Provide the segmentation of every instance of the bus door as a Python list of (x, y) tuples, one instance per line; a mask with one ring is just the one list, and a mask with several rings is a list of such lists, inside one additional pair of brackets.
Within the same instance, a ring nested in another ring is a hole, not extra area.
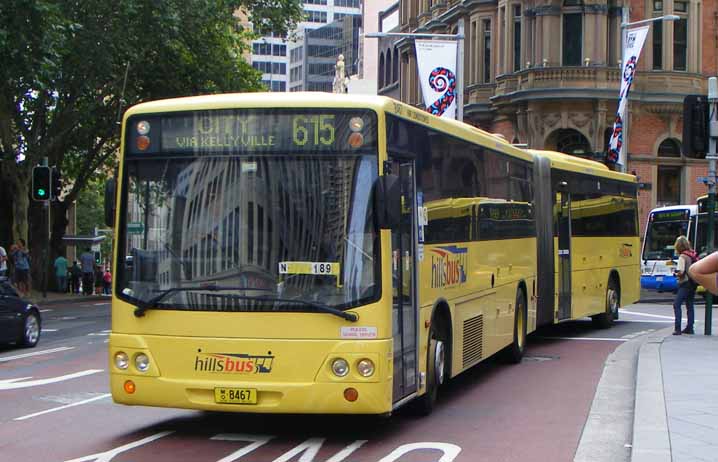
[(570, 244), (571, 238), (570, 193), (564, 191), (557, 193), (557, 198), (560, 205), (558, 212), (558, 300), (558, 320), (566, 319), (571, 317), (571, 248)]
[(391, 163), (391, 172), (398, 175), (400, 179), (402, 212), (400, 226), (392, 232), (392, 278), (393, 300), (392, 315), (393, 331), (393, 402), (395, 403), (415, 392), (417, 388), (417, 297), (415, 288), (416, 274), (415, 260), (417, 239), (416, 207), (415, 202), (416, 198), (415, 165), (414, 160), (394, 159)]

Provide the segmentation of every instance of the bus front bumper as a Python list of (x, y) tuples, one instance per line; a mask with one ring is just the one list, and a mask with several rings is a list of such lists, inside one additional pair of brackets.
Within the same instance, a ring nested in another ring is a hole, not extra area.
[[(338, 384), (334, 383), (249, 383), (245, 384), (234, 382), (179, 381), (160, 377), (141, 377), (130, 375), (112, 374), (110, 382), (113, 400), (117, 403), (128, 405), (138, 405), (226, 412), (262, 413), (323, 414), (382, 414), (391, 412), (391, 382)], [(257, 400), (256, 404), (223, 404), (215, 402), (215, 388), (256, 390)], [(345, 396), (345, 389), (353, 388), (359, 397), (351, 403)], [(125, 384), (128, 380), (134, 384), (134, 391), (131, 395), (125, 389)]]

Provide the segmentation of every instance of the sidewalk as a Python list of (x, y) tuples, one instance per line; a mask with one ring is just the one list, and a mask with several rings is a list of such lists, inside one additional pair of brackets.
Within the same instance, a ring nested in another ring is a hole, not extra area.
[(110, 300), (111, 296), (99, 294), (88, 295), (63, 293), (48, 291), (45, 298), (42, 294), (42, 291), (32, 290), (31, 289), (30, 294), (26, 299), (40, 306), (52, 305), (66, 303), (80, 303), (99, 300)]
[(704, 324), (697, 319), (694, 335), (672, 336), (673, 327), (660, 330), (653, 334), (640, 346), (636, 379), (635, 405), (631, 462), (657, 462), (718, 461), (718, 318), (718, 311), (713, 311), (712, 336), (704, 336)]

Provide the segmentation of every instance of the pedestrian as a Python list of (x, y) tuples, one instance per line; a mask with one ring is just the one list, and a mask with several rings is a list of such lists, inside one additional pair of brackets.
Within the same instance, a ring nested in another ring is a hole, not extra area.
[(112, 276), (109, 270), (109, 267), (107, 267), (104, 272), (103, 275), (103, 294), (108, 295), (112, 294), (111, 293), (111, 288)]
[[(690, 334), (694, 334), (694, 299), (697, 286), (695, 282), (690, 278), (688, 272), (692, 264), (697, 261), (697, 253), (691, 248), (691, 244), (685, 236), (681, 235), (676, 240), (674, 246), (676, 253), (678, 253), (678, 261), (675, 273), (678, 279), (678, 290), (675, 297), (673, 306), (674, 310), (675, 322), (673, 335)], [(681, 332), (682, 305), (685, 301), (688, 319), (686, 327)]]
[(718, 295), (718, 251), (700, 259), (699, 261), (694, 263), (689, 269), (689, 274), (693, 280), (714, 295)]
[(82, 274), (82, 281), (83, 293), (86, 295), (92, 295), (94, 284), (94, 256), (91, 251), (90, 248), (86, 248), (85, 252), (81, 254), (80, 258), (80, 262)]
[(94, 294), (103, 294), (103, 284), (104, 286), (103, 277), (104, 272), (102, 267), (98, 265), (95, 265), (94, 279), (95, 283), (95, 287)]
[(7, 253), (4, 247), (0, 246), (0, 279), (3, 279), (7, 277)]
[(23, 296), (27, 297), (31, 289), (30, 280), (30, 261), (29, 252), (26, 247), (26, 242), (21, 238), (16, 243), (14, 252), (12, 254), (14, 264), (15, 278), (15, 283), (18, 290)]
[(60, 293), (65, 293), (67, 290), (68, 262), (66, 258), (62, 254), (61, 253), (54, 262), (54, 266), (57, 283), (57, 291)]
[(81, 268), (76, 260), (73, 261), (73, 265), (70, 269), (70, 292), (74, 294), (80, 294), (80, 281), (82, 274)]

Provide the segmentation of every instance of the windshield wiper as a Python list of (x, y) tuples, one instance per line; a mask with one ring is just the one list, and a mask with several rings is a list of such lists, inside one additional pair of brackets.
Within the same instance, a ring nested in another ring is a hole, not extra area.
[(321, 303), (298, 299), (292, 299), (269, 297), (249, 296), (233, 294), (229, 294), (227, 295), (213, 295), (219, 297), (226, 297), (240, 300), (255, 301), (262, 301), (284, 303), (290, 303), (309, 306), (318, 310), (319, 311), (337, 316), (349, 321), (354, 322), (358, 321), (358, 316), (356, 313), (343, 311)]
[(134, 315), (137, 317), (142, 317), (148, 309), (154, 308), (159, 302), (172, 293), (190, 291), (212, 291), (235, 290), (246, 290), (269, 291), (272, 289), (248, 287), (226, 286), (220, 286), (212, 284), (196, 287), (173, 287), (162, 291), (154, 297), (146, 301), (142, 300), (138, 300), (138, 304), (134, 311)]

